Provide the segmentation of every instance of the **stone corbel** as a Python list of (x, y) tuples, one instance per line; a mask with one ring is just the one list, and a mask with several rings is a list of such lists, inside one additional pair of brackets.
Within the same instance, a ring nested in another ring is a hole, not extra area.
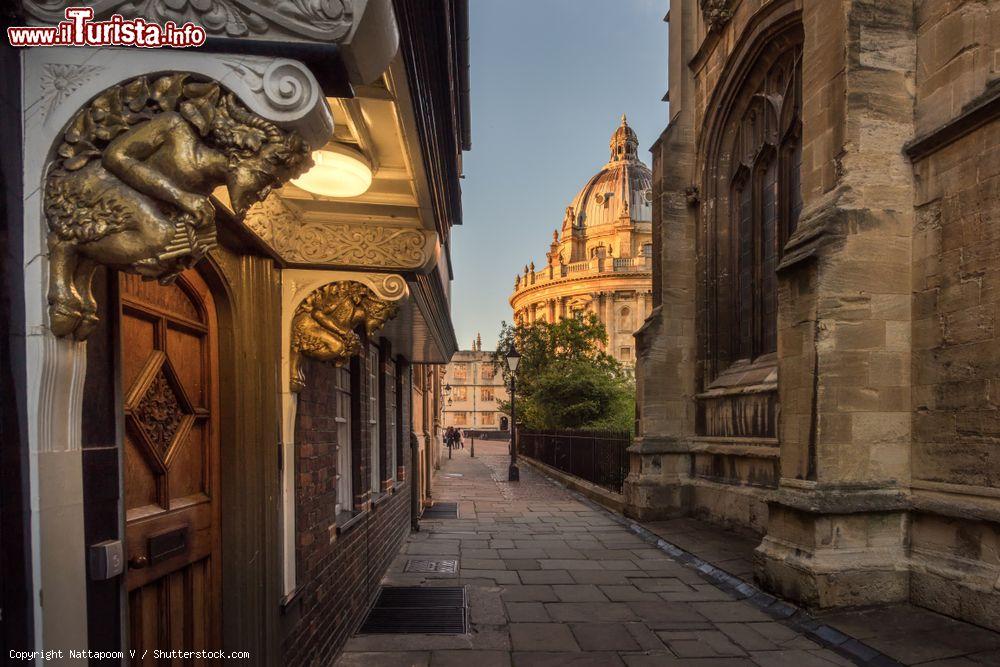
[(342, 366), (361, 351), (361, 340), (355, 332), (356, 327), (363, 326), (367, 335), (371, 336), (398, 313), (398, 304), (393, 300), (381, 299), (368, 285), (355, 281), (339, 281), (326, 284), (313, 291), (297, 306), (291, 322), (290, 377), (290, 387), (293, 392), (300, 392), (305, 386), (304, 374), (301, 367), (302, 357), (307, 356)]
[(187, 54), (161, 55), (157, 74), (143, 74), (145, 59), (119, 56), (105, 50), (74, 68), (72, 63), (46, 62), (44, 57), (28, 61), (43, 71), (37, 97), (45, 102), (41, 119), (51, 133), (56, 157), (40, 170), (45, 174), (42, 205), (47, 224), (49, 329), (55, 336), (85, 340), (98, 321), (91, 283), (96, 268), (102, 265), (167, 283), (202, 259), (216, 243), (214, 208), (207, 195), (225, 189), (239, 216), (269, 192), (311, 167), (310, 149), (323, 145), (332, 133), (332, 117), (315, 78), (302, 64), (286, 59), (234, 59)]
[(727, 24), (734, 14), (733, 4), (733, 0), (700, 0), (700, 6), (706, 24), (710, 32), (720, 30)]
[[(317, 319), (310, 314), (317, 314), (337, 305), (339, 298), (333, 286), (351, 284), (356, 285), (357, 308), (351, 311), (349, 317), (354, 323), (348, 327), (345, 319), (336, 320), (336, 330), (348, 331), (363, 323), (372, 334), (393, 317), (410, 293), (406, 281), (400, 275), (295, 269), (282, 270), (282, 394), (293, 397), (302, 387), (297, 384), (298, 364), (293, 357), (303, 352), (302, 345), (308, 345), (308, 331), (315, 331), (316, 326), (306, 320), (311, 319), (326, 331), (331, 331), (323, 323), (333, 326), (335, 318), (323, 314)], [(337, 363), (339, 353), (328, 345), (328, 360)], [(348, 355), (339, 358), (341, 363), (349, 359)], [(313, 303), (306, 305), (311, 298)]]

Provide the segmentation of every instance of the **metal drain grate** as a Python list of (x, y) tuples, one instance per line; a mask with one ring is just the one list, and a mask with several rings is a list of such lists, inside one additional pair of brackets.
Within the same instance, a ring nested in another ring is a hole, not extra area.
[(420, 518), (427, 519), (458, 519), (458, 504), (454, 502), (443, 502), (437, 503), (424, 510)]
[(465, 587), (382, 587), (375, 604), (369, 613), (360, 631), (361, 634), (464, 634), (468, 632), (467, 621), (467, 600)]
[(406, 572), (421, 573), (432, 573), (453, 574), (457, 572), (458, 560), (429, 560), (413, 559), (408, 561), (405, 570)]

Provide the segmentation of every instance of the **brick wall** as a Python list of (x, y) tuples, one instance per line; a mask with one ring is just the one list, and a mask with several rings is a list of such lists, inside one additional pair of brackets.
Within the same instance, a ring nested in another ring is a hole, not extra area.
[[(296, 430), (297, 453), (296, 470), (297, 568), (298, 594), (286, 612), (290, 626), (283, 645), (283, 665), (329, 665), (362, 621), (378, 589), (379, 583), (408, 533), (410, 525), (409, 485), (402, 481), (390, 496), (377, 504), (338, 536), (334, 514), (336, 498), (337, 429), (335, 419), (335, 370), (331, 365), (305, 359), (307, 385), (299, 397)], [(366, 373), (362, 366), (353, 400), (360, 401), (360, 440), (365, 445), (354, 448), (354, 466), (363, 472), (358, 476), (365, 485), (368, 479)], [(402, 460), (409, 478), (409, 447), (404, 447)], [(408, 444), (410, 431), (407, 426), (403, 431)], [(410, 408), (405, 405), (404, 414), (408, 417)], [(401, 398), (410, 396), (408, 391), (402, 393)]]

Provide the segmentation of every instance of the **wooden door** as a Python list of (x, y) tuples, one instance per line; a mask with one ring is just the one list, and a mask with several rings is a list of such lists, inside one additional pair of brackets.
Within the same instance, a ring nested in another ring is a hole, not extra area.
[(217, 335), (216, 311), (209, 288), (195, 270), (188, 270), (169, 286), (123, 274), (119, 278), (119, 319), (121, 383), (125, 426), (124, 479), (128, 607), (130, 648), (137, 650), (136, 664), (153, 664), (152, 649), (216, 649), (220, 643), (220, 525)]

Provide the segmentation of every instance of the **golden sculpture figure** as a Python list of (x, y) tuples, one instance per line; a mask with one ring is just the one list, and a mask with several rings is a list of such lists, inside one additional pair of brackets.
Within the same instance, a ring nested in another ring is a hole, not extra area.
[(293, 317), (291, 331), (291, 386), (293, 391), (297, 392), (304, 388), (304, 376), (301, 366), (301, 355), (305, 355), (342, 366), (361, 350), (361, 340), (354, 330), (362, 324), (367, 334), (371, 336), (398, 312), (398, 304), (378, 298), (366, 285), (351, 281), (343, 281), (326, 285), (314, 291), (299, 305)]
[(47, 179), (44, 204), (49, 227), (50, 284), (48, 293), (50, 328), (55, 335), (86, 339), (98, 320), (90, 283), (98, 264), (170, 283), (181, 271), (194, 265), (216, 244), (215, 209), (209, 197), (216, 188), (226, 185), (234, 210), (240, 215), (275, 188), (306, 171), (312, 164), (308, 147), (295, 131), (286, 131), (252, 113), (216, 83), (197, 81), (187, 74), (171, 74), (150, 83), (144, 76), (107, 90), (78, 112), (70, 123)]

